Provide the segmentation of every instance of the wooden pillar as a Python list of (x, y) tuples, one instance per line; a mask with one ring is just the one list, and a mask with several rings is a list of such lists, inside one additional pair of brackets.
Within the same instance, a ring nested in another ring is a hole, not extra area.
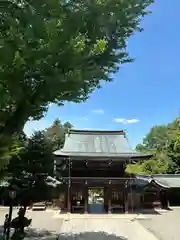
[(112, 189), (111, 182), (108, 187), (108, 214), (109, 214), (113, 213), (111, 211), (111, 203), (112, 193)]
[(70, 213), (71, 213), (71, 186), (72, 185), (68, 184), (67, 195), (67, 212)]
[(68, 168), (68, 178), (69, 176), (68, 183), (68, 197), (67, 210), (70, 214), (71, 212), (71, 168), (72, 164), (70, 158), (69, 156), (67, 164)]
[(84, 201), (85, 199), (84, 206), (84, 213), (88, 213), (88, 188), (86, 185), (84, 188)]
[(125, 201), (125, 213), (128, 213), (129, 211), (128, 199), (128, 195), (127, 198)]
[(124, 199), (125, 203), (124, 201), (125, 207), (125, 213), (128, 213), (129, 209), (129, 205), (128, 192), (128, 188), (127, 190), (128, 185), (128, 181), (126, 181), (124, 187)]

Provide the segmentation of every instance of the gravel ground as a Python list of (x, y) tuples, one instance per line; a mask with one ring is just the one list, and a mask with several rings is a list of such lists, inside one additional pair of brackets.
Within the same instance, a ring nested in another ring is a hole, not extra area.
[(143, 227), (144, 227), (155, 235), (158, 239), (159, 240), (179, 240), (180, 238), (180, 208), (173, 208), (172, 211), (164, 212), (159, 215), (149, 215), (148, 214), (147, 219), (139, 220), (139, 221)]
[[(56, 239), (59, 234), (59, 240), (76, 240), (102, 240), (160, 240), (180, 240), (180, 208), (173, 208), (173, 211), (163, 212), (159, 215), (145, 215), (146, 219), (137, 220), (131, 221), (128, 219), (99, 219), (94, 219), (90, 217), (87, 219), (71, 219), (71, 218), (67, 221), (60, 219), (53, 218), (54, 212), (34, 212), (28, 211), (27, 216), (32, 218), (32, 225), (27, 231), (27, 236), (25, 240), (30, 240)], [(8, 210), (0, 209), (0, 225), (2, 225), (4, 220), (4, 216), (7, 211)], [(17, 211), (16, 208), (13, 212), (13, 217), (17, 217)]]
[[(180, 208), (179, 211), (174, 211), (160, 215), (148, 215), (149, 219), (139, 221), (126, 218), (106, 218), (93, 218), (91, 215), (87, 218), (72, 219), (71, 217), (65, 220), (53, 218), (55, 212), (47, 212), (49, 211), (41, 212), (37, 211), (37, 212), (28, 211), (26, 216), (32, 218), (32, 226), (28, 229), (26, 229), (27, 237), (23, 240), (56, 240), (58, 235), (60, 240), (125, 240), (179, 240), (179, 238), (174, 238), (170, 235), (172, 227), (172, 222), (174, 222), (174, 216), (179, 214), (179, 221), (180, 219)], [(158, 222), (164, 221), (167, 225), (166, 232), (169, 228), (170, 234), (164, 233), (165, 238), (162, 237), (160, 233), (164, 230), (164, 225)], [(0, 210), (0, 224), (3, 224), (4, 216), (8, 209), (4, 210)], [(173, 236), (180, 236), (180, 229), (177, 227), (177, 231), (173, 230)], [(17, 217), (17, 210), (15, 209), (13, 213), (13, 217)], [(155, 234), (151, 233), (147, 230), (149, 230)], [(177, 225), (178, 219), (175, 224)], [(155, 235), (159, 238), (157, 238), (153, 235)]]
[(88, 219), (71, 219), (68, 221), (63, 222), (61, 229), (61, 235), (59, 236), (59, 240), (66, 240), (64, 239), (71, 240), (75, 239), (78, 240), (132, 240), (156, 240), (158, 239), (154, 237), (154, 235), (150, 233), (146, 230), (135, 220), (136, 221), (132, 221), (125, 219), (113, 219), (115, 218), (109, 219), (97, 219), (89, 217)]

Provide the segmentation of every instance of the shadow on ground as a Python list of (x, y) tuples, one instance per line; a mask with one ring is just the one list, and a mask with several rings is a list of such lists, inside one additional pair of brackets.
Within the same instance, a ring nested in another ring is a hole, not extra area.
[[(11, 228), (11, 238), (9, 239), (16, 240), (24, 240), (22, 239), (27, 240), (54, 240), (58, 239), (58, 234), (55, 232), (51, 232), (47, 230), (39, 230), (31, 228), (25, 230), (25, 235), (23, 236), (18, 233), (14, 233), (14, 232)], [(0, 240), (2, 235), (3, 237), (3, 228), (4, 227), (0, 226)]]
[(40, 231), (31, 228), (26, 231), (26, 236), (23, 238), (17, 236), (10, 239), (15, 239), (19, 240), (21, 239), (28, 240), (32, 239), (30, 240), (75, 240), (73, 239), (80, 240), (120, 240), (128, 240), (127, 238), (119, 236), (113, 235), (115, 234), (110, 234), (103, 232), (87, 232), (76, 234), (63, 234), (63, 233), (58, 235), (58, 234), (54, 232), (50, 232), (46, 230), (40, 230)]
[(11, 238), (13, 240), (31, 240), (29, 239), (34, 240), (54, 240), (58, 239), (58, 234), (55, 232), (51, 232), (47, 230), (43, 229), (45, 230), (39, 230), (31, 228), (27, 229), (26, 228), (25, 235), (26, 236), (20, 236), (18, 233), (14, 233)]

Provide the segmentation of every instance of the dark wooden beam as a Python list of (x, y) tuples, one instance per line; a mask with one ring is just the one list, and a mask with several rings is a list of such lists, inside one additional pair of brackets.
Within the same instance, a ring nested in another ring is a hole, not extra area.
[[(73, 179), (76, 180), (99, 180), (97, 181), (104, 180), (108, 180), (106, 181), (113, 180), (111, 181), (116, 180), (125, 180), (123, 181), (130, 180), (134, 180), (137, 178), (133, 177), (129, 178), (131, 177), (70, 177), (73, 181)], [(64, 177), (64, 179), (69, 179), (69, 177)]]

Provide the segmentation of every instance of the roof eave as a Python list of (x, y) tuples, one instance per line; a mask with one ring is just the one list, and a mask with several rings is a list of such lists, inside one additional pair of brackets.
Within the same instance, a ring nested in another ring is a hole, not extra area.
[(89, 153), (73, 152), (67, 152), (59, 150), (56, 151), (52, 153), (56, 156), (69, 157), (75, 157), (84, 158), (88, 157), (89, 158), (108, 158), (119, 159), (119, 158), (135, 160), (142, 159), (150, 158), (153, 155), (147, 154), (143, 154), (132, 152), (134, 153), (124, 153), (110, 154), (106, 153), (108, 154)]

